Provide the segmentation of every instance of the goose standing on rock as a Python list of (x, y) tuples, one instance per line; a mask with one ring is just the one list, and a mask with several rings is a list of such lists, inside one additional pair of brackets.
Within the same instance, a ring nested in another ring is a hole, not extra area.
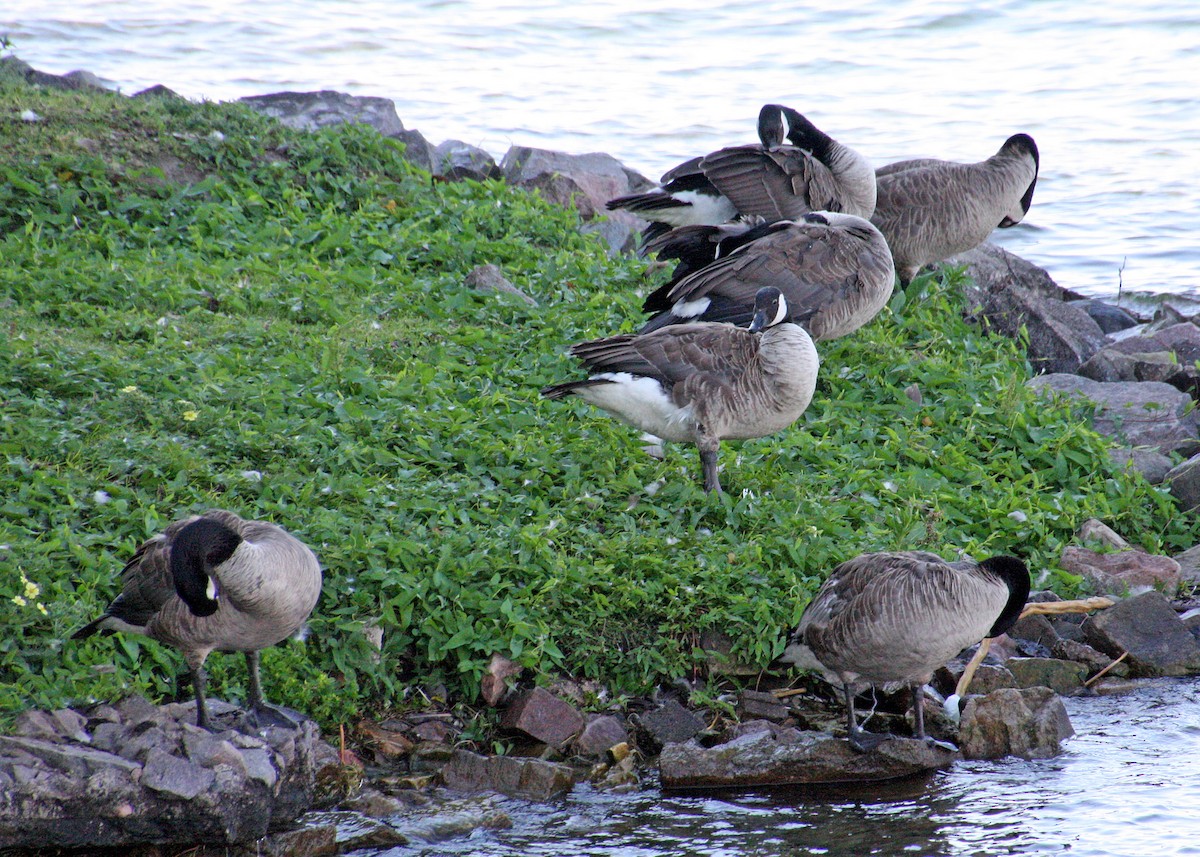
[(719, 491), (718, 456), (719, 440), (763, 437), (788, 427), (806, 410), (815, 389), (819, 360), (813, 341), (803, 327), (792, 322), (787, 301), (777, 288), (762, 288), (756, 294), (753, 317), (747, 330), (728, 324), (700, 323), (671, 326), (648, 334), (615, 336), (577, 344), (570, 350), (590, 372), (587, 379), (547, 386), (540, 392), (551, 400), (574, 394), (622, 421), (665, 440), (694, 443), (700, 453), (705, 491)]
[(1017, 621), (1028, 597), (1031, 582), (1026, 565), (1012, 556), (997, 556), (978, 562), (967, 560), (948, 562), (927, 551), (866, 553), (837, 566), (807, 606), (781, 660), (807, 667), (817, 666), (836, 675), (842, 684), (847, 714), (848, 741), (854, 749), (866, 752), (891, 736), (867, 733), (857, 723), (853, 704), (857, 687), (903, 682), (911, 687), (917, 739), (926, 739), (919, 688), (932, 679), (932, 673), (970, 645), (1005, 632)]
[(966, 164), (930, 159), (904, 160), (877, 170), (877, 206), (871, 219), (888, 240), (901, 286), (907, 286), (922, 267), (970, 250), (984, 242), (994, 229), (1011, 227), (1022, 220), (1031, 205), (1040, 165), (1038, 148), (1031, 136), (1021, 133), (1009, 137), (995, 155), (981, 162)]
[(761, 108), (758, 121), (759, 144), (729, 147), (688, 160), (663, 174), (658, 190), (615, 198), (606, 203), (609, 210), (624, 209), (652, 222), (643, 235), (644, 244), (672, 228), (693, 225), (718, 225), (739, 217), (761, 217), (767, 220), (795, 219), (812, 210), (842, 211), (869, 218), (875, 207), (876, 181), (868, 159), (824, 133), (796, 110), (781, 105), (769, 104)]
[(894, 289), (893, 261), (883, 234), (868, 221), (858, 216), (832, 212), (810, 212), (797, 221), (781, 221), (756, 227), (717, 246), (719, 250), (732, 246), (727, 255), (657, 289), (644, 300), (643, 311), (654, 314), (641, 329), (643, 334), (669, 325), (699, 321), (713, 321), (746, 324), (754, 313), (754, 296), (761, 287), (773, 286), (783, 293), (793, 318), (803, 323), (817, 342), (847, 335), (875, 317), (886, 304)]
[(206, 675), (203, 665), (211, 651), (244, 651), (249, 673), (248, 703), (257, 719), (295, 726), (293, 719), (263, 699), (259, 674), (259, 650), (284, 640), (300, 629), (317, 603), (323, 578), (315, 554), (298, 539), (272, 523), (243, 519), (233, 512), (215, 509), (171, 523), (164, 531), (142, 544), (122, 572), (123, 591), (110, 603), (103, 615), (73, 634), (72, 639), (86, 638), (97, 632), (118, 631), (138, 633), (180, 649), (190, 669), (196, 703), (198, 727), (211, 728), (206, 703)]

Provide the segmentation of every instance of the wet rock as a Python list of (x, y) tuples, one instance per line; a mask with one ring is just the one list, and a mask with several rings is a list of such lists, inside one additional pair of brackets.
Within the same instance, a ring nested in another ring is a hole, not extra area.
[(522, 732), (535, 740), (561, 748), (582, 731), (585, 719), (574, 707), (539, 686), (535, 688), (518, 696), (505, 712), (500, 725), (502, 729)]
[[(309, 807), (314, 793), (316, 724), (304, 723), (298, 730), (267, 730), (270, 743), (228, 727), (217, 735), (199, 729), (186, 719), (194, 716), (194, 710), (179, 706), (154, 706), (140, 698), (130, 698), (115, 706), (101, 706), (89, 715), (66, 711), (27, 715), (23, 720), (26, 729), (48, 737), (0, 736), (0, 849), (27, 847), (54, 848), (128, 848), (147, 843), (193, 845), (207, 843), (230, 844), (260, 839), (272, 827), (287, 823)], [(82, 727), (94, 723), (92, 736)]]
[(405, 130), (391, 100), (378, 97), (356, 96), (329, 90), (305, 92), (282, 92), (244, 97), (239, 102), (266, 116), (272, 117), (288, 127), (310, 132), (325, 127), (346, 123), (368, 124), (387, 137)]
[(1100, 300), (1088, 298), (1069, 301), (1073, 305), (1082, 308), (1097, 324), (1104, 333), (1108, 334), (1134, 327), (1140, 322), (1128, 311)]
[(452, 748), (445, 744), (430, 742), (422, 742), (413, 748), (409, 758), (410, 769), (415, 773), (436, 773), (449, 761), (454, 752)]
[(359, 813), (371, 818), (386, 818), (404, 811), (406, 804), (395, 797), (387, 795), (376, 789), (370, 787), (366, 787), (356, 795), (345, 801), (340, 806), (344, 809)]
[(1013, 676), (1019, 688), (1047, 687), (1060, 694), (1070, 694), (1080, 690), (1087, 675), (1087, 667), (1074, 661), (1051, 658), (1034, 658), (1014, 658), (1009, 660), (1006, 665)]
[(1080, 402), (1083, 409), (1094, 412), (1092, 419), (1094, 430), (1131, 446), (1151, 446), (1170, 451), (1194, 443), (1197, 437), (1197, 423), (1191, 397), (1172, 386), (1161, 382), (1103, 383), (1072, 374), (1048, 374), (1031, 379), (1028, 383), (1031, 387), (1050, 393), (1057, 393)]
[(678, 701), (671, 699), (655, 709), (637, 716), (635, 724), (638, 728), (639, 738), (643, 740), (651, 753), (657, 752), (667, 745), (686, 741), (695, 736), (705, 728), (704, 721), (681, 705)]
[(1160, 592), (1153, 591), (1120, 601), (1112, 607), (1091, 616), (1083, 624), (1086, 643), (1115, 658), (1127, 651), (1130, 674), (1134, 676), (1183, 675), (1200, 669), (1200, 648), (1167, 599)]
[(1195, 512), (1200, 505), (1200, 455), (1195, 455), (1184, 462), (1170, 469), (1166, 474), (1163, 480), (1182, 509), (1188, 512)]
[(434, 153), (433, 174), (456, 181), (468, 179), (478, 181), (503, 178), (503, 173), (489, 152), (459, 140), (447, 140), (436, 146)]
[(388, 724), (381, 724), (363, 720), (357, 726), (359, 732), (369, 740), (371, 749), (375, 752), (376, 756), (385, 759), (406, 758), (416, 744), (399, 728), (393, 728)]
[(467, 792), (490, 791), (537, 800), (545, 800), (570, 791), (575, 781), (574, 771), (568, 766), (548, 761), (502, 756), (486, 757), (460, 749), (454, 751), (450, 761), (441, 769), (440, 778), (447, 788)]
[(1151, 587), (1173, 596), (1178, 588), (1180, 577), (1178, 563), (1169, 557), (1149, 554), (1139, 550), (1127, 550), (1114, 553), (1101, 553), (1077, 546), (1069, 546), (1063, 550), (1060, 562), (1063, 569), (1089, 580), (1098, 592), (1121, 595), (1127, 592)]
[(1061, 752), (1061, 742), (1074, 734), (1066, 709), (1058, 695), (1045, 686), (1020, 689), (1001, 689), (981, 697), (970, 697), (963, 709), (959, 734), (960, 749), (964, 757), (971, 759), (992, 759), (1011, 755), (1028, 759), (1053, 757)]
[[(328, 857), (341, 853), (341, 846), (337, 838), (337, 828), (332, 825), (315, 825), (273, 834), (255, 843), (255, 857)], [(396, 844), (408, 844), (405, 840)]]
[(745, 720), (754, 719), (759, 719), (778, 723), (786, 720), (789, 715), (787, 706), (771, 693), (749, 690), (741, 690), (738, 695), (736, 710), (739, 717)]
[[(536, 306), (538, 302), (520, 290), (504, 277), (500, 269), (496, 264), (488, 264), (478, 266), (468, 273), (465, 279), (465, 284), (469, 287), (479, 291), (488, 292), (496, 292), (514, 295), (529, 305)], [(521, 671), (518, 666), (516, 672)]]
[(668, 789), (731, 788), (775, 785), (801, 785), (866, 782), (898, 778), (949, 765), (958, 757), (956, 753), (933, 747), (923, 741), (898, 737), (884, 742), (870, 753), (857, 753), (845, 741), (825, 733), (777, 727), (752, 732), (708, 749), (694, 742), (668, 744), (658, 759), (662, 786)]
[(591, 757), (601, 757), (612, 747), (626, 743), (629, 739), (628, 732), (620, 719), (611, 715), (601, 715), (590, 718), (583, 730), (573, 744), (574, 751), (579, 755)]

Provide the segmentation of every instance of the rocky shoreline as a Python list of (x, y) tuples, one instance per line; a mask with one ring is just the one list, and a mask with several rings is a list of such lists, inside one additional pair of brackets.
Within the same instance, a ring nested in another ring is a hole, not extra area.
[[(464, 737), (465, 722), (441, 709), (356, 725), (353, 753), (321, 741), (312, 722), (296, 730), (254, 730), (231, 706), (221, 710), (216, 734), (196, 729), (191, 705), (153, 705), (140, 697), (78, 711), (26, 712), (9, 735), (0, 737), (0, 850), (26, 854), (73, 848), (75, 853), (159, 854), (168, 845), (196, 847), (191, 853), (319, 855), (427, 841), (508, 824), (503, 812), (481, 803), (461, 804), (455, 794), (499, 793), (529, 800), (552, 800), (582, 783), (617, 793), (659, 784), (668, 790), (871, 782), (915, 775), (965, 758), (1050, 757), (1073, 732), (1059, 695), (1118, 693), (1151, 676), (1200, 674), (1200, 604), (1177, 596), (1200, 585), (1200, 545), (1176, 557), (1152, 556), (1096, 521), (1086, 523), (1060, 563), (1118, 602), (1094, 615), (1028, 616), (993, 647), (957, 725), (945, 715), (937, 698), (923, 700), (931, 733), (960, 745), (956, 754), (900, 737), (865, 755), (850, 753), (834, 733), (841, 717), (833, 694), (816, 680), (798, 683), (725, 661), (715, 665), (732, 679), (753, 675), (755, 683), (722, 697), (718, 715), (690, 708), (688, 683), (590, 714), (603, 691), (566, 680), (541, 688), (521, 679), (515, 666), (497, 657), (485, 688), (485, 702), (503, 713), (499, 728), (514, 742), (512, 755), (490, 756)], [(1093, 426), (1121, 444), (1113, 455), (1171, 493), (1190, 515), (1200, 506), (1200, 423), (1193, 408), (1200, 395), (1200, 324), (1166, 305), (1151, 319), (1059, 288), (1046, 271), (990, 244), (947, 263), (968, 268), (972, 316), (982, 325), (1025, 341), (1036, 376), (1028, 383), (1093, 411)], [(405, 143), (408, 159), (440, 181), (503, 179), (579, 211), (583, 230), (597, 235), (611, 253), (631, 252), (643, 222), (621, 211), (599, 218), (607, 199), (653, 186), (650, 181), (606, 154), (575, 155), (514, 145), (498, 164), (489, 153), (454, 139), (434, 146), (401, 122), (390, 100), (323, 92), (253, 96), (241, 102), (294, 127), (310, 130), (339, 122), (361, 122)], [(39, 72), (10, 57), (0, 61), (35, 85), (74, 88), (98, 85), (84, 72), (60, 77)], [(883, 695), (876, 715), (892, 732), (905, 733), (904, 699)], [(478, 268), (468, 286), (513, 291), (500, 269)], [(964, 663), (940, 671), (933, 690), (951, 694)], [(132, 97), (178, 97), (157, 86)], [(719, 660), (720, 640), (705, 645)]]

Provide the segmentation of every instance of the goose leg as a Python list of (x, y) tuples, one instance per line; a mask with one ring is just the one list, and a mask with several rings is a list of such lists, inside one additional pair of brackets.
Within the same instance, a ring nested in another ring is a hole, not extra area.
[(892, 736), (868, 732), (857, 725), (854, 709), (854, 693), (850, 684), (844, 684), (843, 686), (847, 717), (848, 742), (851, 748), (859, 752), (869, 752)]
[(262, 692), (260, 676), (260, 653), (256, 650), (245, 652), (249, 679), (248, 686), (249, 719), (257, 727), (265, 727), (276, 726), (289, 729), (297, 729), (301, 722), (288, 714), (283, 708), (267, 703)]
[(201, 728), (212, 731), (206, 704), (206, 690), (207, 676), (202, 664), (195, 664), (190, 667), (194, 695), (196, 706), (196, 725)]
[(931, 747), (937, 748), (957, 753), (958, 747), (948, 742), (940, 741), (926, 735), (925, 730), (923, 711), (923, 685), (914, 683), (909, 686), (913, 705), (915, 725), (915, 739), (924, 741)]
[(697, 443), (702, 466), (704, 481), (704, 490), (710, 492), (721, 492), (718, 474), (718, 456), (719, 440), (706, 436), (701, 436)]

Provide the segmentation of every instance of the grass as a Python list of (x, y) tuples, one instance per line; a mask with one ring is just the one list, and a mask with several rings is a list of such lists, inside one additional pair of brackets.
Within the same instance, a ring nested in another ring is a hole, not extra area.
[[(579, 374), (565, 352), (570, 342), (637, 327), (641, 296), (658, 282), (634, 259), (608, 259), (599, 239), (578, 234), (577, 216), (498, 182), (438, 184), (403, 160), (401, 146), (360, 127), (296, 134), (234, 105), (43, 90), (0, 80), (0, 561), (0, 716), (140, 692), (157, 699), (174, 694), (179, 655), (147, 639), (120, 635), (74, 643), (67, 638), (117, 594), (119, 570), (140, 542), (180, 515), (215, 505), (281, 523), (317, 549), (327, 577), (308, 637), (264, 652), (267, 695), (330, 724), (412, 704), (415, 689), (445, 685), (453, 699), (472, 703), (491, 655), (498, 651), (545, 679), (560, 674), (594, 678), (625, 694), (704, 668), (699, 633), (718, 629), (730, 639), (733, 657), (765, 667), (780, 651), (805, 602), (834, 564), (861, 551), (898, 548), (1022, 554), (1043, 584), (1073, 595), (1081, 585), (1056, 563), (1082, 521), (1095, 516), (1152, 552), (1190, 548), (1198, 534), (1166, 493), (1110, 464), (1107, 443), (1066, 410), (1034, 397), (1017, 343), (985, 337), (961, 319), (960, 273), (920, 280), (861, 332), (822, 347), (823, 373), (811, 409), (794, 428), (766, 440), (722, 444), (724, 496), (703, 493), (694, 448), (670, 447), (664, 462), (643, 455), (637, 433), (576, 402), (544, 402), (538, 388)], [(464, 287), (467, 272), (493, 262), (538, 305)], [(210, 658), (214, 694), (245, 698), (241, 658)], [(369, 643), (368, 629), (383, 629), (382, 649)], [(917, 383), (922, 406), (903, 393)]]

